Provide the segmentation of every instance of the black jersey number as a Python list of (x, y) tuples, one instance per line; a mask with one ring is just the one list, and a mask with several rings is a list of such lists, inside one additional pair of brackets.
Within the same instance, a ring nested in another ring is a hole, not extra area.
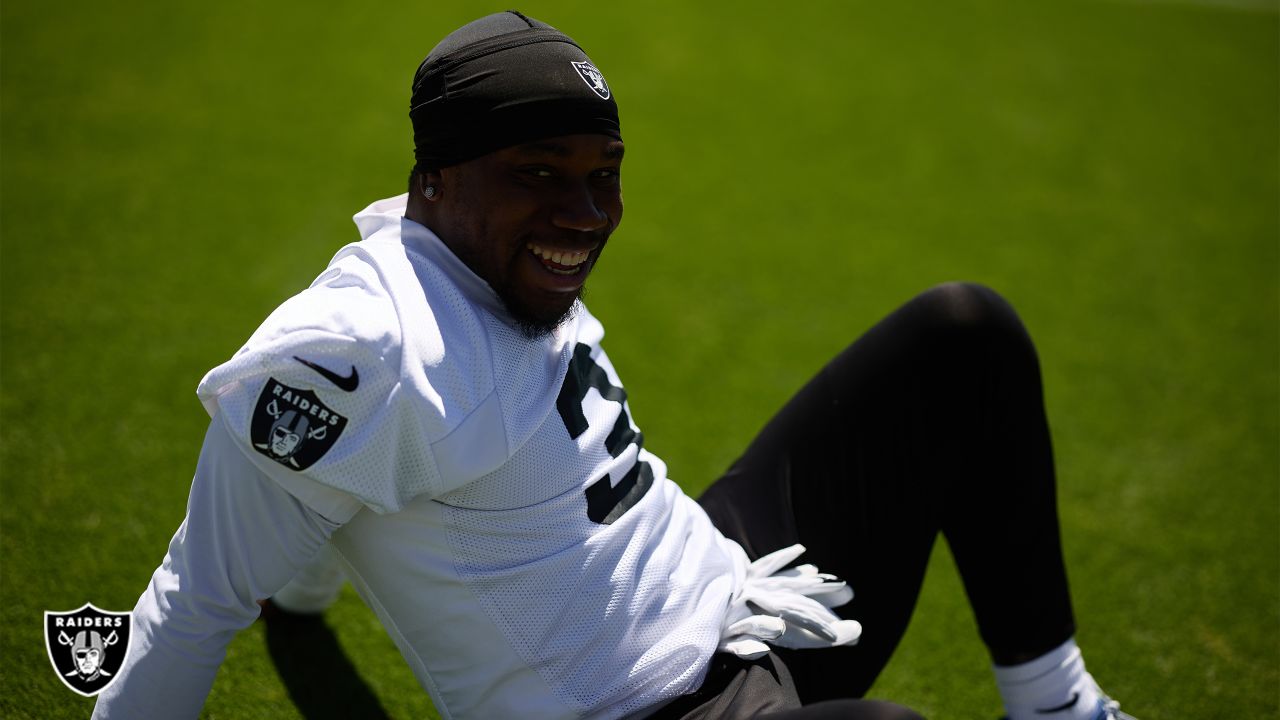
[[(578, 343), (575, 348), (562, 388), (557, 398), (557, 409), (572, 439), (576, 439), (590, 427), (582, 406), (589, 389), (594, 387), (604, 399), (621, 404), (621, 411), (605, 441), (605, 447), (611, 456), (616, 458), (633, 442), (639, 450), (643, 443), (643, 434), (633, 430), (625, 404), (627, 396), (624, 389), (613, 385), (605, 372), (591, 357), (589, 345)], [(606, 475), (585, 488), (588, 519), (600, 524), (611, 524), (632, 507), (647, 493), (653, 482), (652, 467), (646, 462), (638, 460), (616, 485), (612, 484), (610, 476)]]

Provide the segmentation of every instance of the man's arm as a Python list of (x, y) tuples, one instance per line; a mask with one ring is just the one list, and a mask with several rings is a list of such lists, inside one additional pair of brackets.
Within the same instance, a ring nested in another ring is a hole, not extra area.
[(309, 504), (330, 508), (338, 522), (320, 515), (262, 473), (247, 457), (225, 428), (220, 417), (215, 417), (209, 428), (192, 485), (187, 514), (171, 542), (167, 554), (134, 609), (130, 652), (120, 677), (99, 696), (93, 718), (197, 718), (231, 638), (258, 617), (257, 599), (268, 597), (282, 586), (326, 544), (333, 531), (360, 507), (352, 497), (315, 485), (313, 490), (330, 497), (308, 496)]

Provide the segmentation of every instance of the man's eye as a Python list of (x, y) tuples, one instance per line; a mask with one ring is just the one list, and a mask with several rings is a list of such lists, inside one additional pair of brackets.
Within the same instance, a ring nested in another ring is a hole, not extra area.
[(549, 178), (554, 176), (553, 172), (549, 169), (545, 167), (529, 167), (524, 168), (523, 172), (528, 175), (539, 178)]
[(604, 168), (593, 171), (592, 175), (594, 178), (613, 181), (620, 178), (620, 168)]

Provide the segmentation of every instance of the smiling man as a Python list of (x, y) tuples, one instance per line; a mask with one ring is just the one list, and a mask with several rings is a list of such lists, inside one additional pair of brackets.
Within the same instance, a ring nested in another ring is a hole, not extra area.
[(623, 210), (620, 181), (623, 142), (614, 135), (577, 134), (519, 144), (464, 163), (415, 173), (411, 181), (418, 192), (410, 192), (406, 216), (433, 230), (459, 259), (498, 295), (509, 314), (532, 341), (552, 332), (572, 313), (586, 281), (608, 239), (621, 220)]
[(578, 44), (551, 27), (512, 11), (484, 17), (448, 35), (415, 74), (411, 105), (416, 160), (407, 194), (374, 203), (354, 217), (363, 239), (342, 249), (308, 289), (279, 306), (232, 359), (208, 372), (197, 391), (212, 419), (194, 478), (186, 517), (136, 607), (128, 664), (94, 709), (98, 718), (196, 718), (232, 635), (257, 618), (259, 601), (284, 611), (321, 612), (346, 576), (375, 612), (443, 716), (461, 718), (919, 718), (905, 707), (862, 699), (904, 633), (936, 535), (945, 532), (961, 571), (1011, 719), (1125, 718), (1083, 669), (1059, 546), (1052, 461), (1034, 348), (1010, 306), (986, 288), (956, 283), (925, 292), (876, 326), (832, 361), (769, 422), (736, 463), (697, 503), (681, 492), (632, 419), (623, 384), (601, 345), (605, 330), (580, 301), (583, 288), (622, 218), (622, 136), (612, 89)]

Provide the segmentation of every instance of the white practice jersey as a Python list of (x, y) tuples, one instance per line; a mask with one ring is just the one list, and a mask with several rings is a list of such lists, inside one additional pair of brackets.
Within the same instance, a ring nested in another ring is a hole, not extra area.
[(644, 448), (619, 378), (601, 346), (603, 328), (580, 303), (573, 318), (543, 340), (529, 341), (512, 325), (496, 295), (424, 227), (404, 217), (405, 195), (373, 204), (355, 217), (364, 239), (341, 250), (314, 284), (275, 311), (234, 358), (210, 372), (198, 387), (199, 397), (259, 470), (316, 511), (336, 521), (347, 520), (331, 537), (361, 595), (376, 612), (445, 717), (619, 717), (643, 712), (698, 687), (716, 647), (730, 599), (743, 580), (747, 556), (715, 529), (701, 508), (667, 478), (665, 464)]

